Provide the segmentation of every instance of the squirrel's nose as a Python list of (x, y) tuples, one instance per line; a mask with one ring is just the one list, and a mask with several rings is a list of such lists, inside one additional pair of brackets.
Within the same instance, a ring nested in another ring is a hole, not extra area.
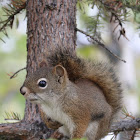
[(20, 89), (20, 93), (23, 95), (25, 95), (27, 93), (28, 89), (26, 87), (22, 86)]

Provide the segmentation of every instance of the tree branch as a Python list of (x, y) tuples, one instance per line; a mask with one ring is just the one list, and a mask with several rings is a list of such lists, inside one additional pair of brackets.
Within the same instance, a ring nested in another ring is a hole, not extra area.
[(0, 124), (0, 138), (4, 138), (2, 139), (10, 137), (8, 138), (14, 138), (19, 137), (21, 140), (21, 138), (25, 138), (29, 133), (29, 130), (27, 125), (23, 125), (23, 123), (11, 123), (7, 124)]
[(34, 139), (34, 140), (43, 138), (45, 139), (49, 138), (53, 131), (52, 130), (48, 130), (48, 128), (42, 123), (40, 123), (36, 122), (32, 124), (24, 122), (20, 122), (16, 123), (12, 123), (4, 124), (0, 124), (0, 139), (8, 139), (13, 140), (18, 139), (18, 140), (22, 139), (20, 140), (27, 139)]
[(96, 44), (100, 46), (105, 49), (115, 57), (121, 61), (124, 61), (122, 62), (126, 63), (126, 61), (122, 59), (118, 56), (115, 54), (110, 50), (102, 43), (96, 39), (92, 37), (92, 36), (81, 30), (77, 28), (76, 29), (76, 30), (84, 34), (94, 41), (95, 43)]
[[(52, 130), (49, 130), (48, 129), (44, 124), (36, 122), (31, 124), (30, 123), (22, 122), (22, 121), (18, 123), (1, 124), (0, 125), (0, 139), (3, 138), (7, 138), (14, 139), (18, 138), (23, 139), (30, 138), (35, 140), (39, 138), (49, 138), (50, 136), (53, 132)], [(113, 123), (110, 129), (110, 132), (118, 133), (125, 130), (125, 131), (129, 131), (132, 130), (136, 132), (136, 129), (137, 131), (139, 127), (140, 129), (140, 118), (136, 118), (138, 119), (135, 119), (124, 121), (117, 122)], [(49, 131), (49, 133), (47, 132)]]
[[(2, 20), (0, 16), (0, 32), (2, 32), (8, 37), (7, 31), (7, 27), (11, 27), (12, 29), (15, 18), (15, 16), (21, 12), (22, 10), (26, 8), (26, 1), (27, 0), (23, 1), (12, 0), (11, 3), (12, 4), (8, 4), (8, 8), (6, 7), (2, 7), (3, 10), (7, 17), (5, 20)], [(1, 41), (5, 42), (1, 37), (0, 40), (3, 40)]]
[[(1, 21), (0, 24), (4, 23), (0, 29), (0, 33), (4, 28), (5, 30), (5, 26), (6, 28), (8, 24), (12, 21), (13, 24), (14, 16), (16, 15), (22, 11), (22, 10), (26, 8), (23, 7), (23, 8), (19, 9), (9, 16), (8, 19), (4, 20), (6, 21)], [(11, 24), (10, 23), (10, 25), (11, 25)]]
[(138, 119), (135, 119), (124, 121), (117, 122), (113, 123), (111, 127), (110, 132), (120, 132), (126, 130), (136, 130), (134, 129), (138, 130), (136, 129), (140, 128), (140, 118), (136, 118)]

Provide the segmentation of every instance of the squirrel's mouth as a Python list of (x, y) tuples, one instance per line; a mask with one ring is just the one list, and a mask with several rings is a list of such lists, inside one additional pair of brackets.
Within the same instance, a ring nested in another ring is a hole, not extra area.
[(29, 99), (31, 102), (39, 100), (37, 99)]

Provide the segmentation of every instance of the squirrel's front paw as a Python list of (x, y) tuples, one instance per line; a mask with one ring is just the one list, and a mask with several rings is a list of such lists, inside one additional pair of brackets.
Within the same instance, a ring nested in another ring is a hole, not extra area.
[(60, 123), (56, 121), (51, 119), (52, 118), (47, 118), (47, 122), (46, 123), (48, 128), (53, 129), (57, 129), (63, 125), (61, 124)]
[(57, 129), (51, 136), (52, 139), (60, 139), (64, 137), (62, 133), (60, 133)]
[(53, 120), (46, 115), (41, 109), (40, 111), (41, 117), (43, 122), (45, 123), (48, 128), (56, 130), (54, 129), (57, 129), (63, 125), (58, 122), (54, 120)]

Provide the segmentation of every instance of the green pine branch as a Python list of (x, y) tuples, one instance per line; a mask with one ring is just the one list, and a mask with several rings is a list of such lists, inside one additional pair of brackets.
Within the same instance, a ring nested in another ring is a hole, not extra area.
[[(26, 3), (22, 0), (11, 0), (11, 3), (6, 5), (8, 6), (6, 7), (7, 6), (3, 7), (2, 8), (2, 9), (4, 13), (3, 17), (4, 16), (6, 16), (6, 19), (2, 20), (2, 17), (0, 17), (0, 32), (1, 32), (6, 36), (8, 37), (7, 29), (10, 28), (14, 27), (13, 26), (13, 24), (16, 18), (16, 26), (18, 27), (19, 22), (17, 18), (14, 17), (21, 12), (21, 11), (25, 9), (26, 5)], [(1, 37), (0, 40), (2, 40), (4, 43), (4, 39), (3, 41)]]

